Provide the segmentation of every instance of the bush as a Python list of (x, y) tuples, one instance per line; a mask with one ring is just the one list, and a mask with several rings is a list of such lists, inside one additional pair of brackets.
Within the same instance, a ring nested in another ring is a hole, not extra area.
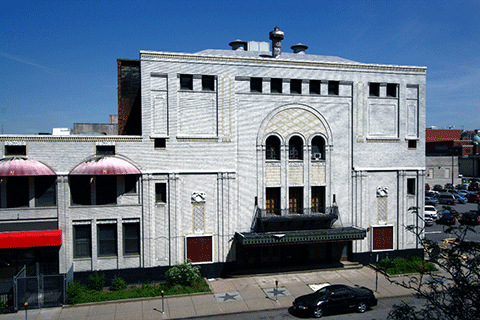
[(120, 277), (119, 277), (116, 275), (112, 281), (112, 283), (111, 290), (116, 291), (122, 290), (126, 289), (127, 285), (125, 281)]
[(100, 274), (100, 276), (96, 271), (94, 275), (90, 275), (88, 280), (87, 285), (88, 289), (97, 291), (101, 291), (105, 285), (105, 278), (104, 274)]
[(167, 285), (172, 287), (179, 286), (189, 286), (200, 281), (202, 277), (199, 270), (200, 268), (197, 266), (192, 266), (191, 261), (187, 259), (187, 261), (180, 265), (170, 268), (165, 274)]
[(77, 282), (73, 280), (72, 280), (68, 282), (67, 291), (66, 302), (69, 304), (74, 304), (81, 303), (81, 294), (83, 290), (83, 287)]

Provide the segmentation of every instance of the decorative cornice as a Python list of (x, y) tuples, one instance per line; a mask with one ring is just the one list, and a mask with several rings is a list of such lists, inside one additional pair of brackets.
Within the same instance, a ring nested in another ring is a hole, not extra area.
[(371, 70), (393, 71), (414, 72), (426, 73), (426, 67), (403, 66), (389, 65), (385, 65), (353, 63), (340, 63), (324, 62), (306, 61), (284, 60), (264, 58), (245, 58), (233, 57), (209, 56), (190, 54), (150, 52), (141, 51), (140, 54), (141, 59), (146, 58), (172, 59), (206, 61), (229, 62), (255, 63), (281, 65), (306, 66), (337, 68), (346, 68), (350, 69)]

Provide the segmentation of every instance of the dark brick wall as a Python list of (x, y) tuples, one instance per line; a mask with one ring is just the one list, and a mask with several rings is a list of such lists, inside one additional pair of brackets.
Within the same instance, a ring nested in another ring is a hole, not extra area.
[(118, 135), (141, 135), (141, 89), (140, 60), (133, 60), (117, 59), (118, 92)]

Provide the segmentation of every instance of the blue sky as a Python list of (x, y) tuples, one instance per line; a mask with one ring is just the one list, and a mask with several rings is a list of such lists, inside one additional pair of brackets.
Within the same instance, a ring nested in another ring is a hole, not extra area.
[(337, 56), (359, 62), (419, 66), (427, 66), (427, 125), (442, 128), (450, 126), (460, 129), (480, 129), (480, 1), (373, 1), (257, 1), (244, 0), (240, 1), (101, 1), (28, 1), (16, 0), (3, 5), (0, 14), (0, 133), (25, 133), (52, 132), (52, 127), (73, 127), (73, 123), (108, 122), (108, 114), (117, 114), (117, 91), (116, 58), (139, 59), (139, 50), (149, 50), (179, 52), (195, 52), (207, 49), (230, 49), (228, 43), (236, 39), (262, 41), (268, 41), (268, 32), (277, 26), (285, 32), (284, 49), (299, 42), (309, 45), (308, 54)]

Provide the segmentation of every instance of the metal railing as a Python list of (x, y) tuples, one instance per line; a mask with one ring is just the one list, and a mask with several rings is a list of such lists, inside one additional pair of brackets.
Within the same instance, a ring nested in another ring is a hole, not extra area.
[(338, 215), (338, 210), (336, 206), (331, 207), (304, 208), (301, 208), (293, 210), (289, 209), (258, 209), (257, 213), (257, 217), (264, 218), (287, 217), (299, 217), (299, 218), (307, 216), (311, 216), (334, 215)]

